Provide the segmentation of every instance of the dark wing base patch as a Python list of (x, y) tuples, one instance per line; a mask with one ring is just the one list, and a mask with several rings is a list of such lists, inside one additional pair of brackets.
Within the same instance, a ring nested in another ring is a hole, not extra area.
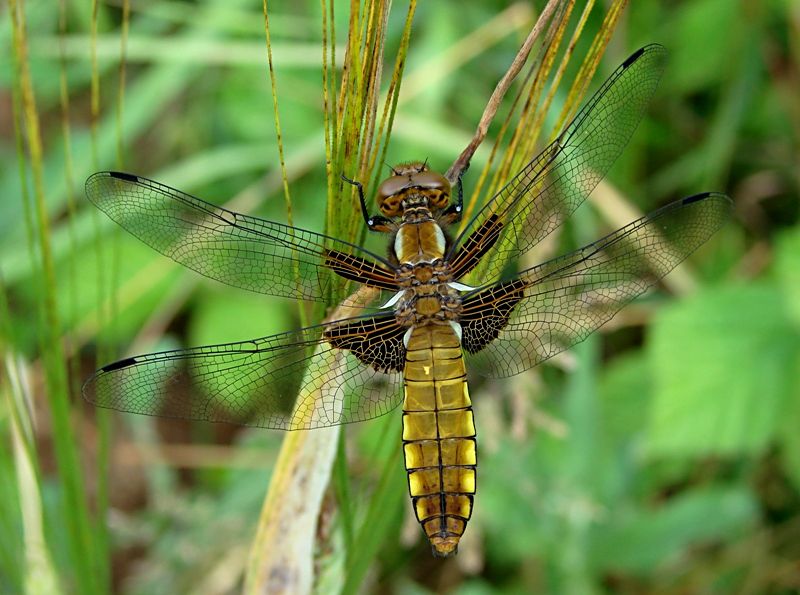
[(383, 318), (367, 318), (345, 323), (332, 325), (326, 328), (323, 336), (333, 347), (348, 350), (362, 363), (380, 372), (400, 372), (404, 369), (406, 351), (403, 342), (403, 336), (407, 329), (398, 324), (396, 319), (392, 316)]
[(517, 280), (501, 283), (479, 292), (464, 301), (460, 323), (462, 327), (462, 344), (465, 350), (471, 354), (477, 353), (498, 337), (500, 332), (505, 328), (514, 309), (524, 297), (528, 283), (518, 278)]
[(343, 278), (376, 288), (391, 290), (397, 290), (398, 286), (393, 272), (376, 264), (356, 256), (335, 250), (324, 250), (324, 266), (328, 268)]
[(455, 257), (451, 264), (453, 278), (457, 280), (462, 278), (474, 269), (483, 257), (495, 244), (503, 229), (504, 225), (497, 214), (491, 214), (464, 242), (463, 246)]

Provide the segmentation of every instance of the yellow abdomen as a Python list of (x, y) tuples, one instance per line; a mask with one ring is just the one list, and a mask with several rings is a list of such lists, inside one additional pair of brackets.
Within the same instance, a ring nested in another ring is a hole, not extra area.
[(454, 553), (471, 514), (476, 484), (476, 446), (474, 420), (466, 380), (466, 375), (460, 342), (452, 327), (446, 324), (432, 324), (414, 328), (408, 343), (404, 378), (405, 392), (403, 420), (403, 435), (405, 463), (408, 473), (409, 489), (416, 514), (437, 555), (447, 556)]

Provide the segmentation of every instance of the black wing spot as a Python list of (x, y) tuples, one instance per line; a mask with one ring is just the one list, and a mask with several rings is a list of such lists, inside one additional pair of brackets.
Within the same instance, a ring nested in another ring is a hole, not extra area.
[(133, 366), (137, 363), (136, 357), (131, 357), (111, 363), (101, 368), (101, 372), (110, 372), (121, 369)]
[(706, 192), (698, 194), (688, 197), (684, 198), (681, 202), (685, 205), (691, 204), (707, 198), (713, 194), (710, 192)]
[(645, 46), (637, 50), (632, 54), (623, 62), (622, 67), (627, 68), (641, 56), (645, 50)]
[(122, 172), (110, 171), (109, 174), (112, 177), (124, 180), (130, 182), (135, 183), (139, 183), (139, 178), (135, 175)]

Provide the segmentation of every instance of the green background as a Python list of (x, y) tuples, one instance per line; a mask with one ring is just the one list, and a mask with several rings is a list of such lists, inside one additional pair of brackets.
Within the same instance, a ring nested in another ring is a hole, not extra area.
[[(625, 10), (590, 90), (638, 46), (658, 41), (671, 51), (668, 67), (644, 121), (608, 178), (628, 206), (646, 212), (682, 196), (708, 190), (724, 191), (735, 201), (735, 218), (687, 261), (680, 278), (639, 300), (564, 358), (513, 378), (472, 387), (481, 450), (475, 513), (456, 559), (434, 560), (408, 505), (400, 461), (391, 476), (393, 495), (380, 501), (386, 526), (360, 555), (370, 565), (360, 588), (371, 593), (790, 593), (800, 591), (800, 178), (800, 8), (790, 0), (755, 3), (700, 0), (689, 2), (635, 2)], [(107, 489), (110, 514), (82, 568), (101, 577), (94, 589), (128, 593), (225, 593), (238, 591), (258, 515), (282, 438), (280, 433), (116, 415), (99, 418), (73, 391), (97, 364), (135, 352), (243, 340), (292, 329), (300, 323), (296, 304), (225, 287), (183, 269), (114, 227), (82, 197), (82, 182), (93, 170), (122, 167), (221, 204), (237, 196), (243, 210), (285, 222), (260, 2), (134, 2), (131, 17), (121, 121), (117, 121), (121, 11), (117, 4), (101, 5), (97, 13), (101, 109), (94, 139), (91, 130), (90, 4), (68, 5), (66, 34), (60, 36), (57, 6), (40, 2), (26, 4), (28, 56), (42, 129), (44, 196), (56, 274), (55, 299), (73, 387), (69, 412), (91, 512)], [(47, 290), (38, 264), (37, 226), (23, 199), (13, 104), (21, 89), (10, 58), (0, 72), (0, 273), (7, 305), (2, 342), (4, 361), (0, 427), (0, 591), (83, 592), (87, 580), (76, 565), (62, 475), (56, 472), (55, 413), (45, 396), (48, 329), (38, 314)], [(510, 19), (492, 43), (463, 40), (511, 6), (504, 2), (443, 2), (422, 2), (417, 11), (403, 82), (410, 96), (398, 109), (387, 161), (426, 159), (444, 171), (468, 141), (488, 98), (528, 30)], [(270, 20), (280, 113), (295, 225), (321, 231), (326, 197), (321, 91), (319, 3), (270, 2)], [(375, 501), (379, 470), (393, 448), (400, 449), (398, 417), (346, 427), (348, 493), (357, 524)], [(32, 441), (41, 495), (44, 545), (32, 543), (18, 449), (12, 435), (12, 364), (25, 371), (36, 424)], [(345, 580), (335, 538), (333, 550), (318, 553), (318, 592), (337, 591)], [(401, 33), (405, 7), (396, 3), (389, 26), (387, 73)], [(29, 561), (35, 552), (47, 552), (54, 583), (38, 582)], [(603, 7), (594, 8), (575, 54), (582, 55), (603, 17)], [(70, 96), (68, 163), (59, 94), (62, 75)], [(611, 227), (588, 201), (579, 215), (599, 235)], [(0, 14), (3, 54), (12, 55), (9, 11)], [(337, 5), (337, 37), (345, 40), (348, 6)], [(101, 465), (104, 427), (111, 428), (108, 474)], [(104, 286), (118, 289), (104, 316), (98, 309)], [(560, 239), (565, 247), (576, 246), (574, 225)], [(30, 193), (30, 161), (23, 160), (25, 188)], [(477, 166), (465, 180), (468, 192), (477, 177)], [(474, 161), (481, 166), (489, 153), (485, 146)]]

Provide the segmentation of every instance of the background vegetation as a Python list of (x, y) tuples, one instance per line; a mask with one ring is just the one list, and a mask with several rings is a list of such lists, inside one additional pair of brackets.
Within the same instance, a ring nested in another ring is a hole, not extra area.
[[(412, 593), (791, 593), (800, 590), (800, 104), (800, 11), (793, 0), (748, 1), (634, 2), (620, 18), (591, 89), (634, 49), (654, 40), (668, 47), (672, 59), (645, 120), (609, 177), (559, 239), (565, 249), (588, 227), (597, 235), (671, 200), (706, 189), (731, 194), (738, 215), (659, 290), (630, 307), (566, 357), (507, 380), (473, 388), (480, 442), (480, 478), (475, 513), (456, 559), (434, 560), (409, 508), (400, 454), (398, 415), (344, 429), (330, 487), (323, 496), (316, 529), (313, 573), (316, 590)], [(4, 65), (0, 75), (0, 347), (3, 356), (0, 420), (0, 592), (228, 593), (240, 590), (263, 502), (284, 436), (279, 433), (95, 412), (79, 399), (78, 386), (96, 365), (132, 353), (253, 338), (296, 327), (302, 318), (318, 316), (283, 300), (248, 294), (198, 277), (117, 230), (82, 197), (82, 182), (93, 170), (117, 168), (145, 175), (215, 202), (284, 222), (287, 216), (275, 128), (262, 7), (258, 2), (156, 0), (118, 4), (11, 2), (0, 14)], [(543, 3), (441, 1), (417, 6), (387, 162), (424, 158), (443, 171), (465, 146), (497, 81), (506, 70)], [(293, 224), (317, 230), (350, 220), (350, 207), (331, 207), (326, 165), (321, 66), (321, 10), (318, 3), (269, 2), (270, 32)], [(383, 86), (386, 90), (402, 38), (408, 6), (396, 3), (388, 19)], [(607, 5), (592, 8), (574, 54), (583, 56), (606, 15)], [(342, 63), (350, 7), (338, 2), (335, 13), (337, 64)], [(500, 125), (494, 125), (465, 182), (473, 188)], [(543, 121), (546, 132), (557, 124), (555, 108)], [(566, 84), (554, 98), (554, 108), (566, 100)], [(568, 66), (570, 81), (581, 62)], [(585, 8), (579, 2), (571, 27)]]

